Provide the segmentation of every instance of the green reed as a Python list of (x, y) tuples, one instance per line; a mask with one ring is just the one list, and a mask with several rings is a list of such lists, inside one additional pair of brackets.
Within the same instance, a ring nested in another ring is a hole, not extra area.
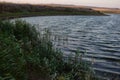
[(23, 21), (18, 20), (14, 22), (8, 21), (0, 21), (0, 80), (43, 80), (97, 80), (97, 79), (94, 75), (94, 73), (92, 69), (89, 67), (90, 63), (88, 63), (82, 60), (81, 58), (83, 55), (84, 54), (80, 54), (79, 51), (76, 51), (76, 56), (74, 57), (71, 56), (67, 57), (63, 57), (63, 53), (60, 50), (56, 49), (53, 48), (53, 45), (50, 39), (50, 34), (48, 30), (45, 30), (44, 34), (42, 34), (36, 30), (35, 26), (29, 24), (24, 21)]

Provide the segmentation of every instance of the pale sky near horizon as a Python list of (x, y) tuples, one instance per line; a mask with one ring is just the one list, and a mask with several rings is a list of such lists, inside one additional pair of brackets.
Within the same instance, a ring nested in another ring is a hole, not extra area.
[(21, 3), (25, 3), (38, 4), (42, 4), (40, 3), (45, 4), (69, 4), (72, 5), (70, 4), (76, 5), (80, 5), (91, 6), (104, 7), (109, 7), (113, 8), (111, 7), (116, 8), (120, 8), (120, 0), (0, 0), (1, 1), (10, 2)]

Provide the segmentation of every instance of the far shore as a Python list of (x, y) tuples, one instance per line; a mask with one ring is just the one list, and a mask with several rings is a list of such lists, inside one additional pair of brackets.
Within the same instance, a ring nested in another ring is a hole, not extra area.
[(77, 8), (73, 7), (57, 6), (43, 5), (39, 5), (23, 4), (7, 3), (0, 3), (0, 19), (9, 19), (14, 18), (25, 17), (40, 16), (63, 16), (78, 15), (93, 16), (103, 16), (107, 15), (99, 11), (94, 10), (90, 8)]
[(98, 15), (94, 14), (88, 14), (74, 13), (66, 13), (68, 12), (64, 13), (58, 13), (60, 12), (56, 13), (52, 12), (54, 13), (44, 13), (36, 12), (32, 12), (30, 13), (8, 13), (0, 14), (0, 18), (1, 20), (12, 19), (16, 18), (29, 17), (43, 16), (109, 16), (105, 14), (104, 15), (102, 14), (100, 15), (96, 14)]

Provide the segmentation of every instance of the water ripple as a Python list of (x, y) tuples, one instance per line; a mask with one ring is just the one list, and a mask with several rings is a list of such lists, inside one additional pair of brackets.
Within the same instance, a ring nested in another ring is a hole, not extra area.
[[(103, 78), (108, 79), (110, 80), (111, 76), (111, 73), (116, 78), (112, 78), (114, 79), (119, 78), (116, 80), (120, 80), (120, 77), (116, 77), (116, 76), (120, 76), (120, 15), (116, 15), (112, 14), (111, 16), (53, 16), (37, 17), (23, 18), (21, 19), (25, 20), (30, 23), (35, 24), (39, 24), (40, 26), (38, 27), (42, 29), (46, 28), (50, 29), (55, 35), (62, 35), (60, 36), (59, 36), (63, 42), (61, 41), (55, 42), (55, 43), (57, 46), (59, 48), (64, 52), (67, 54), (72, 54), (78, 49), (82, 52), (87, 52), (87, 53), (83, 59), (87, 61), (89, 61), (94, 62), (93, 66), (95, 71), (100, 73), (97, 73), (101, 75), (102, 75)], [(68, 37), (64, 39), (62, 36), (66, 37)], [(104, 74), (110, 74), (108, 75), (103, 75)], [(67, 42), (64, 42), (65, 41)]]

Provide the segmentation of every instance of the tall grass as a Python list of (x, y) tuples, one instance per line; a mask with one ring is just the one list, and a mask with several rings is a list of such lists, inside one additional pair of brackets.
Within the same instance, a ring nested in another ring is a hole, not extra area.
[(67, 57), (67, 61), (66, 58), (63, 58), (63, 54), (62, 52), (58, 50), (53, 48), (53, 45), (50, 39), (50, 35), (48, 31), (44, 31), (46, 32), (44, 34), (40, 34), (35, 28), (35, 27), (23, 21), (18, 20), (14, 22), (6, 21), (0, 21), (0, 80), (96, 80), (96, 79), (93, 72), (89, 66), (89, 63), (85, 62), (81, 59), (82, 55), (77, 50), (75, 58)]

